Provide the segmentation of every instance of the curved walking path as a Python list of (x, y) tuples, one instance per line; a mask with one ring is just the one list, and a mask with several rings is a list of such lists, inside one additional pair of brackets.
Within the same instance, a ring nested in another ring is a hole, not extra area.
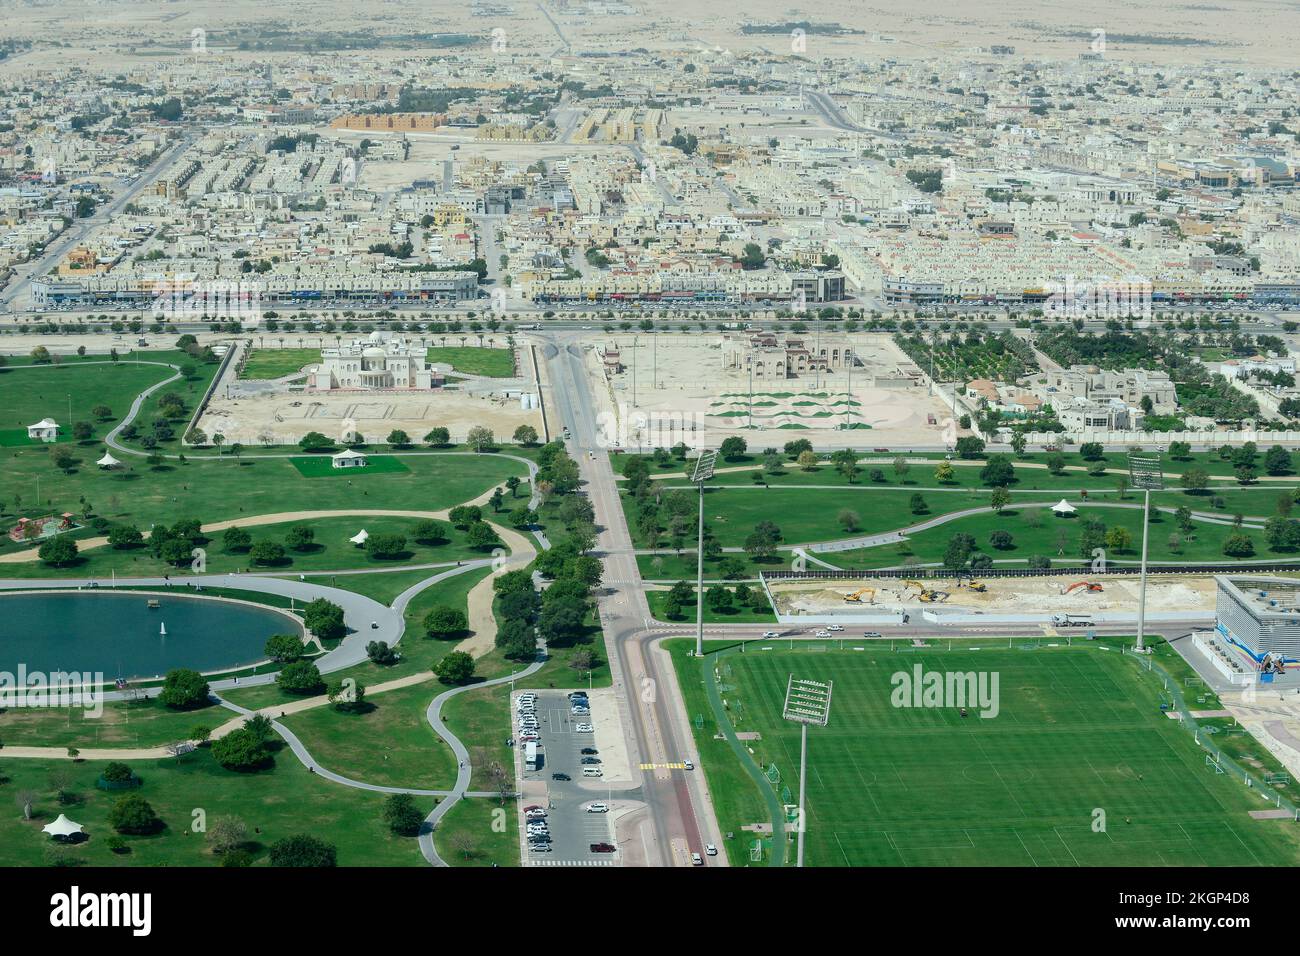
[(451, 698), (465, 692), (501, 685), (527, 677), (541, 669), (548, 660), (542, 647), (537, 660), (522, 670), (508, 675), (477, 683), (452, 688), (435, 697), (426, 710), (426, 717), (434, 732), (451, 747), (458, 764), (457, 780), (453, 789), (434, 808), (426, 819), (419, 836), (420, 849), (428, 863), (437, 866), (449, 866), (438, 853), (433, 840), (433, 833), (442, 817), (468, 793), (472, 772), (468, 750), (446, 725), (441, 716), (442, 707)]

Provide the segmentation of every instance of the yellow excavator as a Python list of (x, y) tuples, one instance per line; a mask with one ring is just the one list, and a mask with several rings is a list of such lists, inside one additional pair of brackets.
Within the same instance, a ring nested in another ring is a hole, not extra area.
[(903, 581), (905, 586), (913, 586), (917, 588), (919, 593), (918, 596), (919, 600), (924, 603), (939, 603), (945, 601), (951, 595), (947, 592), (932, 590), (925, 587), (920, 581), (912, 580)]
[[(843, 597), (846, 602), (851, 603), (855, 602), (860, 603), (874, 603), (874, 596), (876, 592), (875, 588), (865, 587)], [(864, 602), (863, 598), (864, 594), (868, 596)]]

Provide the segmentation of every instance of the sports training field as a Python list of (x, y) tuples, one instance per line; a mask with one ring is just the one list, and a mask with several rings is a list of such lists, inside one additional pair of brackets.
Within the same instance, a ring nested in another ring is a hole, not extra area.
[[(764, 770), (775, 762), (791, 805), (798, 800), (799, 728), (781, 719), (787, 675), (835, 683), (830, 726), (811, 729), (806, 865), (877, 866), (1027, 866), (1294, 865), (1300, 861), (1300, 827), (1289, 821), (1251, 819), (1248, 812), (1270, 806), (1228, 775), (1216, 775), (1187, 731), (1159, 711), (1160, 677), (1140, 669), (1134, 659), (1090, 647), (1026, 650), (1006, 649), (897, 652), (875, 645), (861, 651), (758, 650), (713, 657), (737, 732), (758, 732), (762, 739), (745, 741)], [(759, 788), (744, 771), (730, 744), (712, 739), (717, 725), (705, 696), (699, 663), (674, 652), (691, 716), (702, 715), (694, 734), (724, 831), (736, 833), (727, 846), (733, 865), (748, 865), (753, 837), (740, 827), (766, 817)], [(891, 675), (920, 665), (927, 671), (981, 671), (999, 674), (1000, 711), (995, 718), (961, 717), (954, 707), (900, 709), (891, 704)], [(1105, 811), (1105, 831), (1094, 830), (1095, 810)]]

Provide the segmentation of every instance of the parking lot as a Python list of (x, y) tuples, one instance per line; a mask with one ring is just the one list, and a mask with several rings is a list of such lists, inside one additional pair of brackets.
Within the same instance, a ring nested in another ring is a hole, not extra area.
[[(521, 825), (521, 850), (524, 866), (620, 866), (620, 853), (592, 851), (592, 844), (613, 845), (614, 840), (609, 812), (588, 812), (587, 807), (594, 803), (612, 807), (611, 792), (601, 790), (602, 776), (584, 776), (583, 770), (601, 770), (601, 757), (596, 753), (582, 753), (583, 749), (595, 750), (595, 733), (577, 728), (591, 723), (591, 715), (574, 714), (571, 700), (564, 691), (521, 691), (512, 698), (511, 707), (519, 742), (516, 748), (517, 769), (524, 798), (520, 801)], [(527, 741), (522, 738), (534, 724), (538, 736), (536, 769), (526, 767)], [(550, 847), (549, 851), (535, 851), (528, 830), (531, 823), (538, 841)], [(530, 819), (526, 810), (537, 807)]]

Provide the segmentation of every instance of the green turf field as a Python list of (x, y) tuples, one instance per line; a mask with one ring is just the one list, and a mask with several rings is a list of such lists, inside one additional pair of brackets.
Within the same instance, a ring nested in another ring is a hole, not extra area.
[(448, 346), (428, 348), (427, 357), (428, 362), (450, 364), (454, 371), (474, 375), (481, 375), (489, 377), (513, 377), (515, 373), (514, 362), (514, 350), (507, 348), (461, 347)]
[(305, 348), (271, 349), (255, 348), (249, 354), (240, 375), (242, 379), (261, 380), (269, 380), (299, 373), (303, 367), (312, 364), (319, 364), (321, 360), (321, 350)]
[[(1290, 821), (1252, 819), (1247, 811), (1267, 806), (1238, 780), (1212, 772), (1188, 731), (1158, 711), (1159, 676), (1140, 670), (1134, 659), (1090, 647), (1025, 650), (991, 646), (979, 650), (895, 652), (880, 644), (863, 651), (759, 649), (713, 658), (735, 730), (760, 733), (759, 741), (746, 741), (760, 767), (775, 764), (794, 804), (798, 794), (799, 728), (780, 717), (788, 674), (835, 683), (830, 725), (810, 730), (807, 850), (808, 865), (863, 866), (1161, 866), (1294, 865), (1300, 861), (1300, 832)], [(730, 744), (714, 739), (717, 723), (705, 698), (699, 661), (684, 657), (685, 641), (674, 652), (691, 716), (700, 715), (694, 734), (724, 831), (737, 834), (727, 847), (734, 865), (746, 865), (752, 841), (740, 828), (763, 818), (764, 804), (759, 788), (741, 769)], [(891, 704), (891, 676), (919, 664), (927, 671), (979, 671), (999, 674), (1000, 709), (996, 718), (960, 717), (955, 707), (901, 708)], [(1098, 809), (1105, 812), (1105, 831), (1094, 829)]]
[[(70, 441), (73, 423), (82, 421), (91, 423), (96, 436), (101, 437), (129, 411), (132, 401), (140, 392), (174, 374), (171, 369), (157, 364), (109, 363), (91, 364), (28, 367), (6, 370), (0, 378), (0, 447), (45, 444), (27, 439), (26, 426), (47, 417), (55, 419), (61, 426), (60, 440)], [(113, 415), (109, 420), (100, 423), (92, 414), (92, 409), (100, 404), (108, 407)]]
[(290, 459), (295, 468), (305, 477), (345, 477), (364, 476), (368, 474), (383, 474), (406, 473), (410, 469), (398, 458), (385, 455), (369, 455), (365, 466), (341, 468), (334, 468), (330, 456), (323, 455), (318, 457), (294, 457)]

